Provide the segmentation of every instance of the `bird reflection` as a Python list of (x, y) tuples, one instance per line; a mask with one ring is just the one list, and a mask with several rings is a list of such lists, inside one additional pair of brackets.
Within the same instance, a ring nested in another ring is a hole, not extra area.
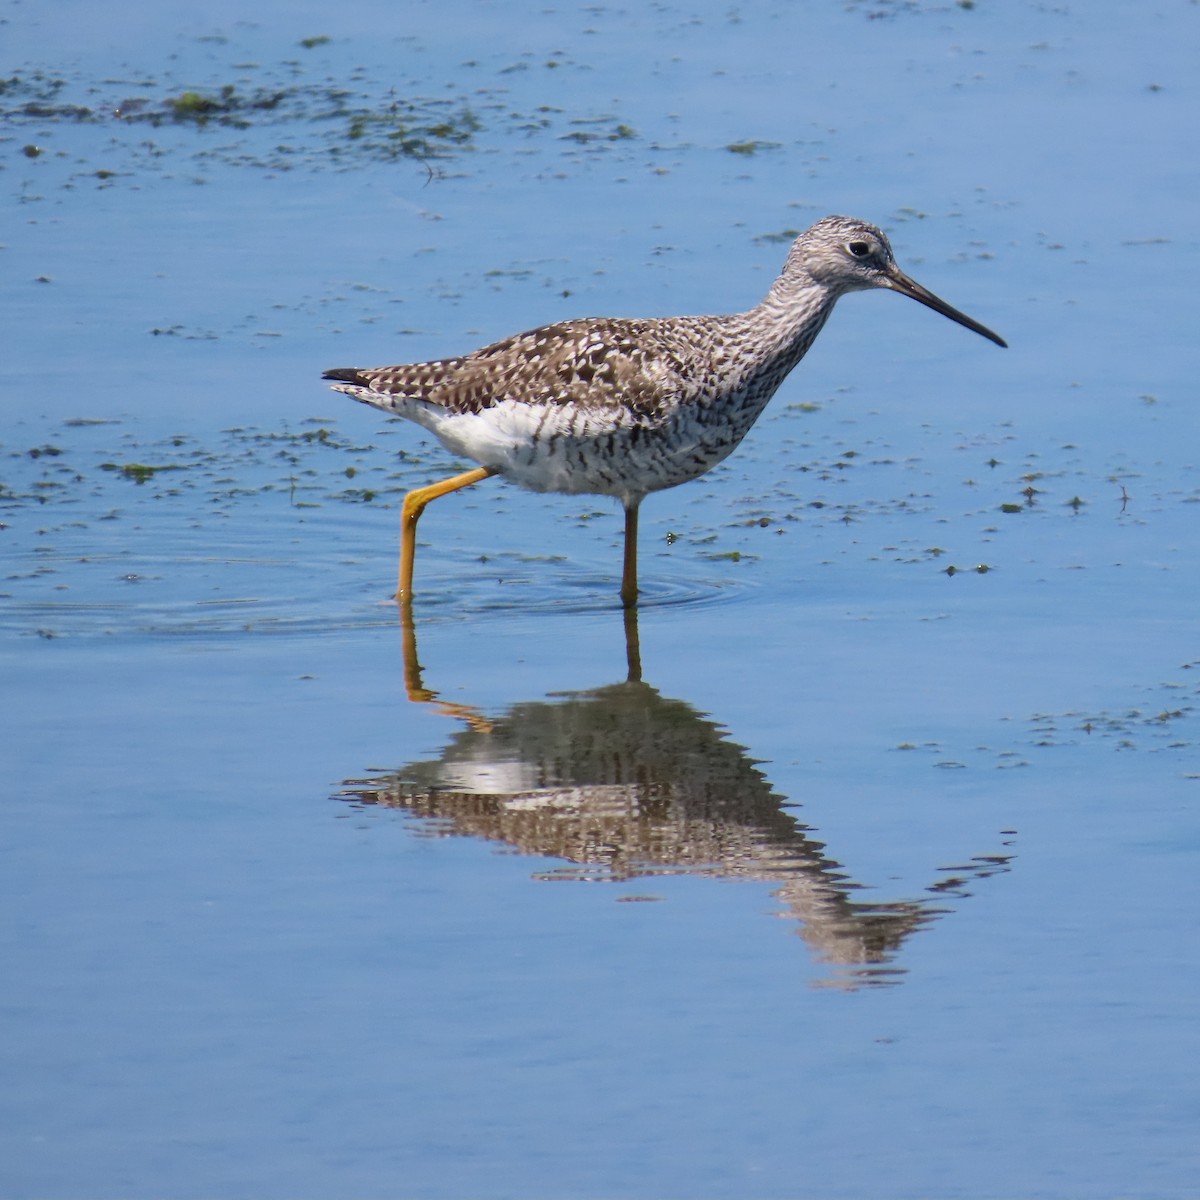
[(477, 836), (509, 845), (521, 853), (565, 860), (569, 865), (537, 872), (534, 878), (621, 881), (656, 875), (687, 873), (770, 882), (783, 909), (818, 960), (832, 968), (822, 983), (846, 987), (899, 981), (896, 954), (908, 936), (946, 912), (945, 898), (966, 896), (968, 882), (1007, 870), (1011, 854), (985, 855), (944, 871), (915, 899), (872, 901), (856, 898), (864, 886), (849, 879), (811, 828), (797, 821), (746, 749), (729, 740), (717, 724), (681, 700), (667, 698), (642, 680), (635, 610), (626, 612), (627, 679), (609, 686), (514, 704), (494, 718), (466, 705), (447, 703), (423, 685), (411, 612), (404, 613), (405, 679), (411, 701), (432, 704), (462, 723), (438, 758), (346, 783), (338, 798), (357, 805), (405, 809), (437, 836)]

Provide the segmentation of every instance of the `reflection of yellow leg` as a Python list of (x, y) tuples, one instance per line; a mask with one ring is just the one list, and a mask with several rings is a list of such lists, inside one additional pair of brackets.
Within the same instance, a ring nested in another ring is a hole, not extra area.
[(496, 473), (490, 468), (480, 467), (430, 486), (413, 490), (405, 498), (402, 508), (401, 546), (397, 599), (410, 598), (412, 594), (412, 583), (415, 548), (416, 525), (424, 509), (431, 501), (449, 493), (474, 484)]
[(642, 671), (638, 625), (638, 612), (635, 605), (624, 609), (624, 621), (627, 657), (627, 682), (634, 683), (642, 683)]
[(626, 506), (625, 511), (625, 535), (623, 577), (621, 591), (621, 599), (625, 608), (630, 608), (636, 605), (638, 596), (637, 575), (638, 506), (640, 499)]
[(406, 596), (399, 599), (402, 634), (402, 651), (406, 692), (409, 700), (415, 703), (430, 703), (442, 714), (462, 721), (478, 733), (489, 734), (494, 731), (495, 725), (475, 706), (455, 703), (440, 700), (437, 692), (424, 686), (421, 667), (418, 658), (416, 631), (410, 599)]
[(400, 612), (402, 635), (402, 651), (406, 692), (409, 700), (415, 702), (428, 702), (434, 699), (436, 694), (423, 686), (422, 671), (418, 658), (417, 643), (411, 598), (407, 596), (398, 597)]

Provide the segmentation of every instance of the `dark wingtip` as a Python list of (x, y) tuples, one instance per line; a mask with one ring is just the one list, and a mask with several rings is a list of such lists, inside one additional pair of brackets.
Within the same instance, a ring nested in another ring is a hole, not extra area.
[(324, 371), (322, 378), (326, 380), (333, 380), (363, 386), (365, 382), (359, 369), (353, 368), (337, 368)]

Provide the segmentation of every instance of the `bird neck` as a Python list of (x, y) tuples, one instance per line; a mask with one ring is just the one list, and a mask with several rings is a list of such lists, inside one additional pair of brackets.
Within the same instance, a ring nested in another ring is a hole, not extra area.
[(757, 344), (763, 357), (789, 370), (796, 365), (808, 350), (828, 319), (840, 292), (810, 278), (796, 279), (785, 273), (774, 284), (761, 303), (745, 315), (752, 341)]

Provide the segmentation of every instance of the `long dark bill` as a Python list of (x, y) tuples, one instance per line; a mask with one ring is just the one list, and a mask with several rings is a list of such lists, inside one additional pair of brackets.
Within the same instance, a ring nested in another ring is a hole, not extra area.
[(917, 301), (993, 342), (1001, 347), (1007, 348), (1007, 344), (1000, 336), (947, 303), (910, 278), (897, 268), (889, 275), (891, 288)]

